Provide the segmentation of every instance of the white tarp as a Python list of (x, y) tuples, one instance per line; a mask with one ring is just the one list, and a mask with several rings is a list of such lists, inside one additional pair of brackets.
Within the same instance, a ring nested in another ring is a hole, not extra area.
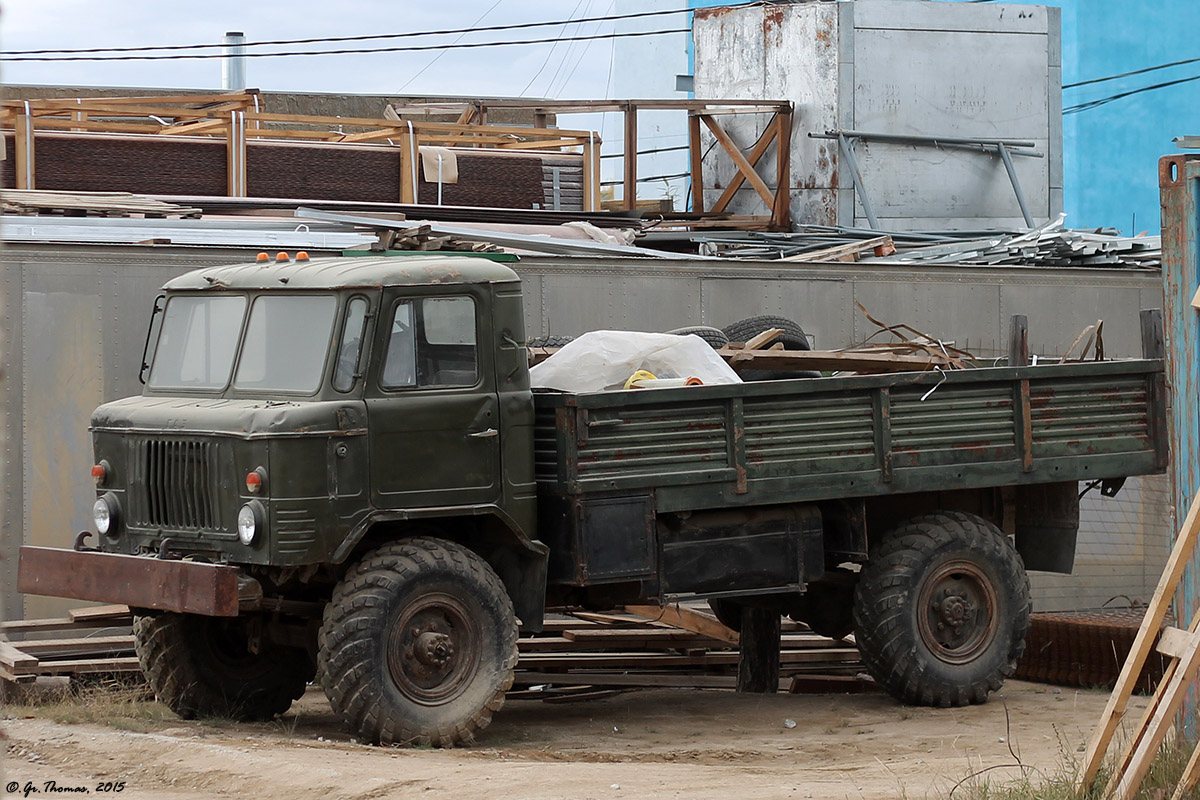
[(694, 335), (681, 336), (669, 334), (603, 330), (586, 333), (569, 343), (545, 361), (532, 367), (530, 373), (533, 387), (580, 393), (622, 388), (626, 381), (637, 371), (644, 370), (660, 378), (697, 378), (704, 384), (726, 384), (742, 382), (735, 371), (705, 341)]

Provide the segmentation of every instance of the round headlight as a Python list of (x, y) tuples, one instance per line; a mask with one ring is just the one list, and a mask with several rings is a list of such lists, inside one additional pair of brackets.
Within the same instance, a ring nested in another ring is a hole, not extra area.
[(97, 499), (93, 506), (93, 519), (97, 532), (102, 535), (107, 535), (115, 533), (118, 526), (119, 506), (115, 497), (111, 492), (106, 494)]
[(238, 534), (239, 541), (245, 545), (251, 545), (255, 543), (260, 532), (262, 515), (259, 504), (255, 503), (248, 503), (240, 509), (237, 520)]

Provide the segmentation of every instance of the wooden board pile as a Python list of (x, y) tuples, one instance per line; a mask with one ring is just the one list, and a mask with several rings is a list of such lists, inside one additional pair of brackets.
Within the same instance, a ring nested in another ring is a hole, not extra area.
[(201, 216), (201, 209), (152, 199), (144, 196), (120, 192), (75, 192), (5, 189), (0, 191), (0, 213), (29, 216), (40, 215), (160, 218), (192, 218)]
[[(521, 633), (513, 697), (539, 699), (641, 687), (735, 688), (738, 659), (737, 636), (710, 616), (684, 610), (693, 621), (679, 623), (707, 630), (709, 634), (677, 628), (678, 618), (648, 613), (640, 606), (639, 613), (551, 615), (541, 633)], [(0, 634), (24, 636), (22, 641), (0, 643), (0, 681), (17, 684), (31, 682), (40, 676), (108, 676), (139, 671), (131, 630), (132, 617), (125, 606), (104, 606), (72, 610), (67, 618), (0, 622)], [(815, 635), (796, 623), (784, 620), (781, 657), (781, 686), (784, 690), (852, 692), (874, 689), (874, 683), (863, 676), (858, 651), (852, 642), (832, 640)]]
[(379, 241), (371, 244), (370, 251), (381, 252), (392, 250), (425, 251), (450, 251), (484, 253), (495, 253), (504, 252), (503, 248), (487, 242), (472, 242), (448, 235), (434, 235), (431, 225), (422, 225), (401, 230), (383, 229), (378, 231)]

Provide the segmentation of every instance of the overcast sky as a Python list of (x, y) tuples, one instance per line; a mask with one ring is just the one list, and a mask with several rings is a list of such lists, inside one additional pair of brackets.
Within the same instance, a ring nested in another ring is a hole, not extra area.
[[(394, 33), (603, 16), (616, 13), (617, 0), (454, 0), (450, 2), (367, 0), (200, 0), (186, 3), (157, 0), (0, 0), (0, 44), (5, 55), (21, 50), (215, 43), (228, 31), (243, 30), (250, 41)], [(247, 70), (247, 86), (273, 90), (508, 96), (606, 97), (613, 40), (473, 49), (444, 52), (393, 53), (249, 59)], [(5, 83), (188, 88), (220, 88), (220, 59), (200, 60), (105, 62), (5, 62), (2, 77)], [(470, 34), (463, 42), (503, 38), (553, 38), (562, 34), (562, 26), (491, 34)], [(455, 36), (383, 41), (379, 40), (329, 46), (346, 48), (449, 43)], [(612, 22), (571, 26), (565, 35), (603, 33), (613, 30)], [(638, 22), (645, 27), (666, 27), (659, 17)]]

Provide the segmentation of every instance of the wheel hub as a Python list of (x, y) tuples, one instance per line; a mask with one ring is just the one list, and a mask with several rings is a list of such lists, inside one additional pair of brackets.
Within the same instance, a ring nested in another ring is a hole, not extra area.
[(955, 559), (939, 565), (923, 581), (917, 606), (918, 626), (922, 641), (935, 657), (947, 663), (962, 664), (972, 661), (988, 649), (998, 630), (996, 590), (990, 577), (974, 562), (964, 559)]
[(473, 617), (465, 606), (456, 598), (448, 594), (431, 593), (417, 598), (398, 612), (387, 641), (387, 666), (394, 686), (406, 697), (421, 704), (434, 705), (448, 702), (461, 694), (477, 672), (481, 660), (479, 631)]
[(452, 660), (454, 653), (453, 642), (449, 635), (427, 631), (418, 636), (414, 644), (414, 654), (418, 660), (429, 666), (437, 668), (443, 668)]

